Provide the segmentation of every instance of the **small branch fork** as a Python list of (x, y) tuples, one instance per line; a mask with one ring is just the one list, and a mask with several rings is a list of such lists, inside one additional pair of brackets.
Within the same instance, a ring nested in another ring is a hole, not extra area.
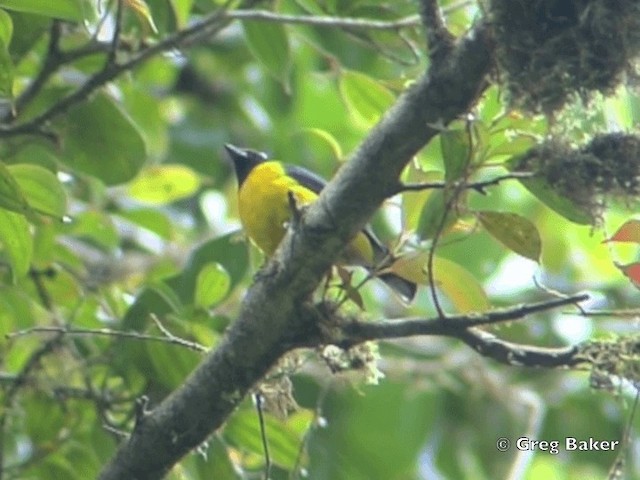
[(564, 366), (574, 366), (587, 361), (579, 355), (578, 345), (560, 348), (544, 348), (513, 343), (498, 338), (492, 334), (482, 330), (478, 327), (522, 319), (530, 315), (572, 304), (579, 308), (578, 302), (586, 301), (589, 297), (586, 293), (576, 295), (484, 313), (443, 317), (431, 319), (413, 318), (391, 321), (372, 322), (340, 318), (333, 314), (329, 320), (331, 327), (322, 330), (320, 343), (334, 344), (346, 349), (366, 341), (403, 338), (415, 336), (443, 336), (459, 339), (482, 355), (505, 364), (548, 368)]

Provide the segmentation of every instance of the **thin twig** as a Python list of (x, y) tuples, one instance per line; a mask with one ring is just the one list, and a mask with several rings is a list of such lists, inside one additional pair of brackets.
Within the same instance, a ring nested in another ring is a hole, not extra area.
[(376, 30), (395, 30), (408, 27), (420, 26), (420, 18), (417, 14), (390, 21), (360, 18), (355, 18), (324, 16), (295, 15), (279, 14), (264, 10), (235, 10), (227, 12), (224, 16), (229, 19), (250, 20), (266, 21), (279, 23), (308, 25), (325, 27)]
[(266, 434), (266, 429), (264, 417), (263, 406), (263, 397), (259, 392), (254, 395), (254, 400), (258, 416), (263, 450), (265, 458), (264, 480), (269, 480), (271, 472), (271, 459), (269, 451), (269, 447)]
[(419, 335), (437, 335), (456, 336), (458, 332), (471, 328), (521, 319), (532, 314), (553, 309), (567, 305), (575, 304), (590, 299), (588, 294), (578, 294), (571, 296), (537, 303), (521, 305), (505, 309), (497, 310), (479, 314), (457, 315), (444, 318), (438, 317), (430, 319), (418, 318), (409, 318), (400, 320), (372, 322), (356, 321), (345, 324), (341, 329), (347, 342), (354, 344), (370, 340), (402, 338)]
[(113, 34), (110, 44), (110, 46), (107, 57), (106, 64), (104, 65), (112, 65), (116, 63), (116, 56), (119, 48), (120, 42), (120, 37), (122, 25), (123, 5), (121, 0), (116, 0), (116, 7), (115, 22)]
[(49, 36), (49, 42), (46, 55), (41, 69), (31, 83), (18, 97), (15, 102), (14, 111), (19, 112), (35, 97), (49, 78), (58, 68), (60, 51), (59, 45), (61, 34), (61, 24), (59, 20), (54, 20), (51, 25)]
[(454, 37), (447, 29), (445, 23), (439, 4), (438, 0), (420, 0), (420, 15), (422, 22), (425, 26), (426, 42), (429, 49), (429, 55), (432, 63), (442, 60), (452, 51), (454, 44)]
[(62, 335), (79, 336), (105, 336), (145, 341), (153, 341), (178, 345), (193, 350), (200, 352), (207, 352), (208, 348), (198, 343), (189, 341), (170, 334), (170, 336), (157, 336), (134, 332), (119, 331), (106, 328), (97, 329), (60, 327), (54, 326), (43, 326), (39, 327), (34, 327), (5, 334), (7, 339), (12, 339), (23, 336), (44, 333), (57, 333)]
[(107, 63), (103, 69), (91, 77), (79, 88), (53, 105), (47, 110), (35, 118), (21, 124), (5, 127), (0, 127), (0, 138), (21, 135), (27, 135), (39, 133), (43, 125), (57, 116), (66, 112), (70, 108), (88, 97), (93, 91), (111, 81), (124, 72), (131, 70), (158, 54), (179, 47), (203, 32), (212, 34), (226, 26), (230, 20), (224, 16), (224, 11), (229, 2), (227, 4), (201, 21), (187, 28), (167, 37), (161, 41), (142, 50), (135, 54), (128, 60), (122, 63)]
[[(486, 187), (495, 186), (504, 181), (509, 180), (515, 180), (526, 179), (534, 177), (536, 173), (530, 172), (512, 172), (487, 180), (466, 183), (461, 185), (466, 189), (470, 189), (478, 191), (479, 193), (486, 194)], [(451, 186), (451, 183), (443, 182), (430, 182), (411, 184), (403, 184), (399, 186), (394, 194), (405, 192), (417, 191), (421, 191), (429, 189), (444, 189)]]

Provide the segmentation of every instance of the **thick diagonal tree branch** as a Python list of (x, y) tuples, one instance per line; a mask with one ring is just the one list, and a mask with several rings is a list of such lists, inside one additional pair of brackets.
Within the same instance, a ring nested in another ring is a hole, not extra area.
[(373, 129), (349, 162), (343, 167), (305, 214), (295, 233), (287, 236), (259, 279), (247, 292), (237, 319), (216, 349), (204, 360), (183, 385), (152, 411), (138, 419), (136, 428), (101, 472), (101, 479), (160, 479), (182, 456), (201, 443), (220, 426), (244, 397), (284, 353), (300, 344), (301, 334), (309, 329), (313, 318), (305, 315), (302, 306), (346, 244), (388, 196), (399, 189), (399, 175), (409, 161), (438, 131), (429, 125), (447, 124), (469, 109), (485, 87), (491, 58), (491, 44), (486, 24), (479, 24), (457, 44), (451, 54), (409, 88)]

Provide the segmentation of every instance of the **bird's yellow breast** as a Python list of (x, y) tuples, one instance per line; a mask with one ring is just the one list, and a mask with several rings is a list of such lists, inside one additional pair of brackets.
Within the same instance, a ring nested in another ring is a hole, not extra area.
[(249, 238), (268, 256), (273, 254), (286, 232), (285, 224), (290, 220), (291, 212), (288, 196), (289, 191), (293, 192), (299, 206), (307, 205), (315, 200), (317, 196), (314, 192), (302, 186), (295, 180), (287, 175), (285, 169), (279, 162), (269, 161), (257, 165), (249, 174), (241, 186), (239, 192), (239, 216), (244, 229)]

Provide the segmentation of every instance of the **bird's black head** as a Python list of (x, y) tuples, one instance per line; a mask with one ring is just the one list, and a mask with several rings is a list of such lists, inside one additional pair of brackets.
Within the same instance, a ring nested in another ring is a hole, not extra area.
[(241, 185), (247, 177), (251, 170), (259, 164), (267, 160), (268, 157), (266, 153), (253, 150), (240, 148), (230, 144), (225, 144), (225, 148), (229, 156), (233, 162), (239, 185)]

